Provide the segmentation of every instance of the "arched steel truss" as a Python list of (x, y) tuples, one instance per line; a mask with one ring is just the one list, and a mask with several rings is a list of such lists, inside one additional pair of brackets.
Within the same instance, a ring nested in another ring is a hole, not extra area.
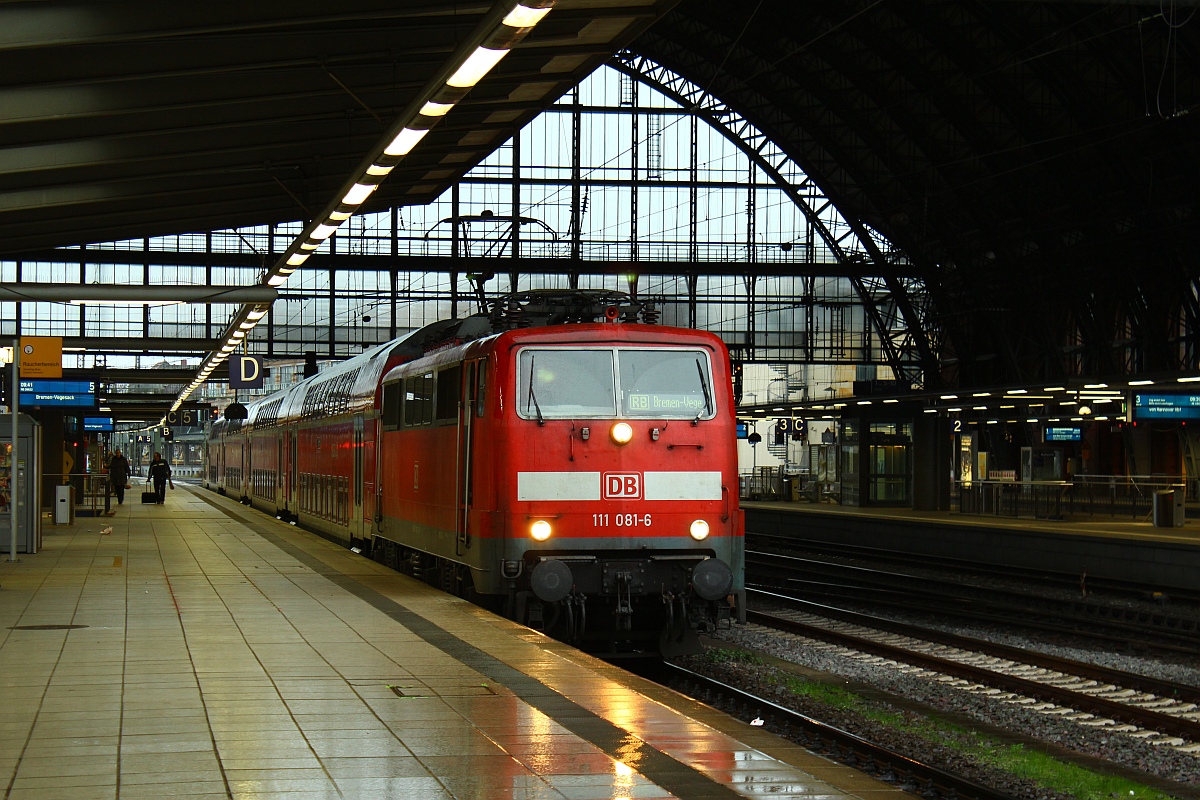
[[(928, 333), (935, 329), (929, 322), (930, 311), (926, 292), (918, 279), (877, 274), (893, 272), (896, 260), (904, 255), (886, 251), (881, 246), (882, 237), (861, 222), (844, 216), (849, 230), (837, 236), (819, 215), (832, 202), (825, 198), (823, 206), (814, 209), (802, 191), (813, 182), (808, 176), (801, 184), (794, 184), (785, 176), (803, 172), (788, 154), (740, 113), (684, 77), (650, 59), (625, 50), (609, 60), (612, 67), (639, 80), (696, 113), (742, 151), (780, 187), (802, 212), (841, 264), (859, 268), (849, 278), (873, 326), (888, 363), (898, 379), (918, 387), (938, 383), (937, 361)], [(848, 248), (847, 241), (855, 237), (861, 250)], [(880, 268), (874, 275), (871, 266)]]

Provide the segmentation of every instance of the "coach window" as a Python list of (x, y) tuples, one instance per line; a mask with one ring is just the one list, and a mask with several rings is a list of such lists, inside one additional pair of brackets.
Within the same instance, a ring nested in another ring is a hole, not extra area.
[(382, 424), (384, 430), (395, 430), (400, 427), (401, 417), (403, 389), (402, 381), (383, 384)]
[(445, 369), (437, 373), (436, 408), (436, 421), (453, 421), (458, 419), (458, 407), (461, 396), (462, 370), (460, 365)]
[(410, 377), (405, 379), (405, 390), (404, 417), (406, 426), (417, 426), (431, 423), (433, 419), (434, 387), (434, 373), (428, 373), (424, 375)]

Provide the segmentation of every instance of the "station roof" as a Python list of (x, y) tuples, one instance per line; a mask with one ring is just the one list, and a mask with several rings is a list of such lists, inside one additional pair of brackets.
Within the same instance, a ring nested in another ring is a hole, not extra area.
[[(559, 0), (552, 14), (393, 172), (366, 208), (428, 202), (622, 46), (651, 58), (716, 94), (784, 148), (862, 232), (878, 231), (902, 250), (929, 286), (944, 340), (936, 343), (945, 384), (994, 385), (1080, 375), (1196, 368), (1200, 307), (1195, 288), (1200, 266), (1200, 21), (1195, 3), (867, 0), (843, 4), (805, 0)], [(304, 0), (263, 3), (76, 2), (0, 4), (0, 256), (67, 245), (312, 218), (494, 3), (372, 0), (341, 6)]]
[[(496, 3), (425, 0), (363, 0), (350, 4), (295, 0), (284, 2), (145, 3), (123, 0), (101, 3), (77, 2), (0, 4), (0, 95), (5, 112), (0, 119), (0, 252), (10, 255), (43, 248), (310, 219), (333, 198), (356, 166)], [(394, 170), (372, 199), (372, 207), (427, 203), (657, 19), (674, 0), (558, 0), (553, 12)]]

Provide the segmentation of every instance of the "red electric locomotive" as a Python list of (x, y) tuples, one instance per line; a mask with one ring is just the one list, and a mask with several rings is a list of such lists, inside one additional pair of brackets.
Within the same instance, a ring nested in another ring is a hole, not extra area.
[(742, 513), (738, 506), (734, 411), (727, 351), (718, 337), (704, 332), (637, 323), (653, 309), (609, 292), (531, 292), (498, 305), (492, 314), (437, 324), (369, 351), (250, 406), (246, 423), (223, 420), (214, 425), (209, 440), (207, 481), (221, 491), (369, 552), (376, 560), (493, 607), (534, 627), (607, 655), (691, 651), (697, 646), (694, 631), (745, 611)]

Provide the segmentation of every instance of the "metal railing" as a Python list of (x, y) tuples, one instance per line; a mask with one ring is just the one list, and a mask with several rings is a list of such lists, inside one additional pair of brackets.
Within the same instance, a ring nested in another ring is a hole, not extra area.
[(1154, 513), (1154, 497), (1157, 492), (1183, 490), (1185, 486), (1182, 479), (1160, 476), (1081, 476), (1073, 481), (987, 481), (955, 482), (952, 487), (951, 510), (965, 514), (1044, 519), (1062, 519), (1082, 517), (1139, 520), (1149, 519)]

